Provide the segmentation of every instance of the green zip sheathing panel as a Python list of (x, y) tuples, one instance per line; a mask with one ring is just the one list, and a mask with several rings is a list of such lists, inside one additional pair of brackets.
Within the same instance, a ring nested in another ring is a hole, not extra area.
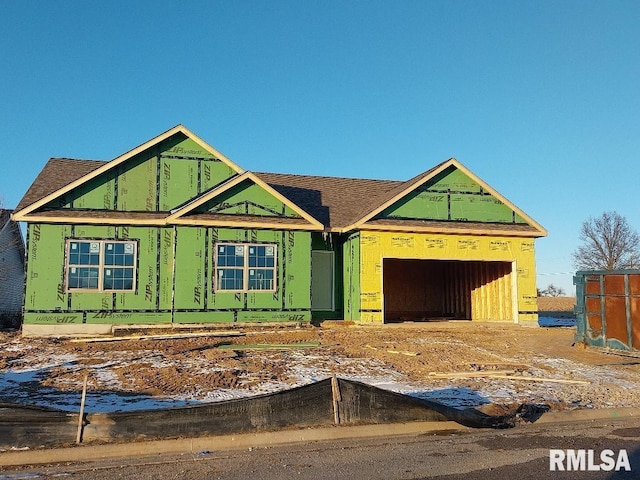
[(437, 220), (447, 220), (449, 217), (449, 210), (447, 194), (424, 191), (414, 191), (404, 197), (379, 215), (379, 218), (415, 218)]
[(311, 261), (310, 257), (311, 247), (310, 232), (287, 231), (282, 233), (283, 241), (282, 251), (283, 265), (280, 274), (282, 278), (282, 293), (284, 300), (284, 309), (310, 309), (310, 291)]
[(245, 214), (254, 215), (283, 217), (281, 216), (301, 218), (289, 207), (258, 185), (249, 180), (246, 180), (221, 193), (195, 210), (197, 212), (206, 212), (239, 215)]
[(200, 159), (200, 193), (204, 192), (219, 184), (225, 180), (235, 175), (237, 173), (228, 166), (219, 160), (215, 159)]
[(163, 155), (160, 156), (159, 179), (159, 211), (168, 211), (194, 198), (203, 192), (231, 177), (235, 174), (230, 167), (218, 160), (201, 158), (177, 158)]
[[(113, 307), (104, 306), (100, 311), (87, 311), (85, 321), (89, 324), (136, 324), (171, 323), (171, 298), (173, 259), (173, 228), (140, 227), (120, 226), (117, 230), (117, 234), (115, 238), (122, 239), (136, 240), (138, 245), (137, 274), (137, 287), (135, 292), (119, 292), (111, 294)], [(97, 295), (84, 292), (73, 294), (73, 297)]]
[(117, 312), (110, 311), (108, 312), (88, 312), (86, 315), (86, 324), (111, 324), (128, 325), (165, 324), (171, 324), (171, 312)]
[(30, 312), (26, 311), (23, 315), (23, 324), (51, 325), (78, 324), (83, 324), (84, 313), (52, 312), (48, 313)]
[(196, 142), (180, 133), (159, 144), (161, 166), (159, 179), (160, 189), (160, 211), (170, 210), (231, 177), (236, 174), (234, 170)]
[(443, 192), (452, 191), (461, 192), (480, 193), (483, 189), (476, 181), (470, 178), (463, 172), (454, 166), (449, 166), (443, 171), (425, 183), (425, 187), (432, 191), (438, 191)]
[(159, 263), (160, 267), (159, 276), (158, 307), (162, 310), (167, 310), (171, 309), (173, 300), (173, 290), (174, 268), (175, 263), (174, 259), (175, 229), (172, 227), (158, 229), (160, 237), (159, 248)]
[[(100, 324), (199, 323), (208, 322), (277, 322), (310, 321), (310, 266), (311, 234), (307, 232), (263, 230), (223, 229), (199, 227), (149, 227), (81, 225), (71, 226), (31, 224), (29, 228), (29, 255), (25, 323), (50, 324), (75, 323)], [(64, 293), (65, 238), (106, 239), (128, 239), (137, 241), (137, 287), (135, 292), (84, 292)], [(275, 244), (277, 251), (277, 289), (272, 292), (213, 292), (215, 247), (218, 242), (233, 243), (262, 243)]]
[(236, 174), (231, 168), (195, 142), (180, 133), (158, 145), (153, 146), (125, 161), (118, 166), (90, 180), (48, 204), (47, 207), (60, 208), (109, 210), (130, 211), (169, 211)]
[[(135, 293), (121, 292), (115, 294), (115, 310), (157, 310), (159, 306), (158, 276), (160, 267), (158, 259), (159, 247), (159, 237), (160, 229), (153, 227), (130, 227), (119, 229), (119, 238), (138, 241), (137, 278), (137, 287)], [(169, 303), (165, 308), (171, 308)]]
[(117, 173), (114, 169), (96, 178), (90, 180), (69, 192), (56, 201), (62, 202), (62, 208), (83, 209), (112, 210), (115, 208), (115, 188)]
[(175, 310), (205, 310), (205, 284), (207, 277), (205, 272), (206, 266), (205, 250), (206, 244), (206, 228), (193, 227), (195, 228), (178, 228), (175, 252), (176, 272), (175, 282), (174, 306)]
[[(97, 324), (132, 323), (141, 324), (162, 322), (170, 323), (171, 290), (160, 296), (158, 290), (158, 276), (160, 271), (165, 284), (171, 286), (172, 250), (173, 229), (82, 225), (69, 226), (41, 224), (31, 224), (28, 228), (29, 253), (27, 267), (26, 296), (24, 324), (58, 324), (81, 323)], [(126, 239), (137, 240), (138, 246), (138, 282), (136, 291), (129, 293), (80, 292), (65, 293), (64, 281), (65, 243), (66, 238), (91, 239)], [(162, 251), (169, 253), (158, 256), (158, 248), (167, 229), (170, 242), (162, 247)]]
[[(235, 174), (229, 167), (218, 160), (211, 153), (196, 142), (183, 134), (179, 133), (166, 140), (159, 145), (159, 174), (158, 178), (159, 190), (159, 211), (166, 211), (170, 210), (197, 196), (203, 191)], [(202, 179), (203, 163), (208, 164), (206, 185), (202, 186)], [(212, 164), (217, 164), (213, 168)]]
[(51, 311), (68, 309), (68, 296), (65, 292), (64, 283), (64, 276), (65, 238), (71, 235), (72, 227), (67, 226), (40, 224), (29, 224), (27, 232), (27, 266), (25, 300), (25, 311)]
[[(309, 232), (264, 230), (211, 229), (210, 234), (211, 251), (209, 256), (211, 265), (215, 265), (215, 246), (217, 242), (244, 243), (274, 243), (277, 247), (278, 263), (276, 292), (210, 292), (207, 307), (212, 310), (228, 309), (238, 322), (275, 322), (310, 321), (310, 248), (311, 238)], [(213, 281), (213, 267), (208, 274)]]
[(160, 156), (160, 190), (159, 194), (160, 202), (160, 211), (168, 211), (192, 199), (205, 191), (231, 177), (234, 173), (227, 165), (217, 160), (173, 158)]
[(137, 155), (118, 166), (116, 209), (120, 211), (157, 211), (157, 185), (158, 167), (157, 156), (153, 155), (152, 151), (148, 150)]
[[(305, 232), (203, 228), (197, 227), (178, 227), (177, 231), (174, 323), (230, 322), (269, 322), (310, 321), (310, 234)], [(218, 243), (266, 243), (276, 245), (278, 257), (277, 267), (277, 289), (273, 292), (222, 292), (213, 290), (215, 274), (215, 248)]]
[(161, 157), (160, 162), (160, 211), (167, 211), (177, 206), (198, 195), (198, 174), (199, 162), (195, 160), (167, 158)]
[(160, 143), (158, 148), (164, 155), (179, 158), (214, 159), (216, 159), (214, 155), (195, 141), (188, 137), (183, 132), (179, 132)]
[(358, 233), (350, 236), (344, 243), (343, 248), (344, 288), (344, 316), (346, 320), (360, 320), (360, 234)]
[(450, 220), (461, 221), (507, 223), (513, 223), (514, 217), (514, 212), (499, 200), (489, 195), (467, 194), (468, 193), (454, 194), (449, 194), (450, 216)]
[(433, 178), (392, 205), (375, 218), (402, 219), (440, 220), (498, 223), (527, 223), (524, 219), (501, 201), (485, 191), (482, 186), (455, 167), (451, 166)]
[(289, 310), (284, 312), (280, 311), (239, 311), (237, 314), (237, 321), (241, 323), (253, 322), (260, 323), (287, 322), (311, 322), (311, 315), (310, 310)]
[(162, 156), (158, 157), (146, 152), (91, 180), (52, 202), (48, 206), (59, 208), (89, 209), (131, 211), (169, 211), (234, 175), (230, 167), (218, 160), (208, 159), (173, 158)]

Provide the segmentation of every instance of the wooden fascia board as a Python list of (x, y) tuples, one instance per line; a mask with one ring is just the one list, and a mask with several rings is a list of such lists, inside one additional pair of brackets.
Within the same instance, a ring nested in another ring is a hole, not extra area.
[(174, 221), (179, 218), (192, 211), (199, 206), (203, 204), (237, 185), (248, 178), (248, 172), (245, 172), (229, 179), (221, 185), (189, 203), (174, 212), (167, 217), (168, 221)]
[(10, 217), (13, 221), (18, 222), (23, 221), (27, 221), (24, 217), (24, 215), (19, 212), (14, 212), (16, 213), (12, 213)]
[(306, 220), (316, 229), (324, 229), (324, 225), (297, 205), (277, 191), (254, 174), (250, 172), (247, 172), (252, 180), (258, 185), (267, 191), (294, 211)]
[(284, 230), (298, 230), (315, 231), (322, 230), (322, 227), (302, 224), (300, 225), (293, 224), (271, 223), (267, 220), (258, 222), (230, 220), (229, 221), (221, 220), (197, 220), (186, 218), (169, 219), (169, 217), (153, 219), (112, 218), (79, 217), (61, 217), (49, 216), (27, 215), (22, 221), (34, 223), (75, 224), (108, 225), (158, 226), (177, 225), (200, 226), (212, 226), (236, 228), (256, 228)]
[(270, 223), (267, 221), (253, 222), (249, 221), (227, 220), (197, 220), (186, 218), (178, 218), (170, 220), (169, 224), (174, 225), (197, 226), (210, 226), (249, 229), (253, 228), (283, 230), (294, 230), (317, 231), (322, 230), (323, 228), (310, 225), (287, 224), (277, 223)]
[(219, 151), (210, 145), (198, 136), (182, 125), (178, 125), (179, 130), (200, 145), (210, 153), (234, 170), (237, 174), (242, 174), (244, 170)]
[(409, 193), (417, 188), (452, 164), (453, 159), (450, 159), (442, 164), (420, 180), (377, 207), (363, 217), (352, 224), (344, 228), (344, 231), (347, 231), (357, 229), (363, 224), (385, 209), (405, 196)]
[(139, 225), (150, 226), (162, 226), (167, 225), (166, 218), (150, 219), (113, 218), (107, 218), (85, 217), (81, 216), (75, 217), (69, 217), (39, 216), (34, 214), (21, 217), (19, 221), (22, 221), (30, 223), (44, 223), (67, 224), (89, 224), (93, 225), (97, 224), (104, 225), (131, 225), (135, 226)]
[(108, 162), (82, 177), (39, 200), (28, 206), (17, 213), (21, 215), (25, 215), (31, 212), (88, 181), (112, 169), (145, 150), (169, 138), (177, 133), (181, 133), (195, 141), (212, 154), (217, 157), (235, 171), (239, 173), (244, 172), (241, 168), (190, 131), (182, 125), (178, 125)]
[[(486, 229), (470, 229), (451, 227), (444, 228), (440, 227), (383, 225), (377, 225), (363, 224), (357, 230), (364, 231), (370, 230), (398, 232), (417, 233), (431, 233), (465, 235), (463, 234), (485, 236), (506, 236), (527, 237), (536, 238), (545, 236), (538, 232), (513, 231)], [(348, 230), (343, 229), (340, 233), (346, 233)]]

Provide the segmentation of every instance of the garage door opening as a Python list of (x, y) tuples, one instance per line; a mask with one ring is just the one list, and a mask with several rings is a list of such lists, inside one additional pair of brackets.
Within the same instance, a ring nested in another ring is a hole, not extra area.
[(402, 259), (392, 259), (384, 258), (383, 263), (383, 286), (385, 323), (408, 321), (451, 320), (513, 321), (513, 267), (511, 262)]

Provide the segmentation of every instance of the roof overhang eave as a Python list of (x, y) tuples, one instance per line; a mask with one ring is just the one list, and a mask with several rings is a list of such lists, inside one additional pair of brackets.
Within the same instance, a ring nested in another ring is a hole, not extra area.
[(525, 231), (521, 230), (483, 229), (477, 229), (449, 227), (410, 226), (388, 225), (381, 224), (379, 225), (373, 225), (365, 223), (357, 225), (350, 225), (346, 227), (330, 229), (331, 232), (340, 233), (347, 233), (353, 231), (365, 231), (369, 230), (410, 233), (420, 233), (443, 234), (462, 235), (499, 236), (510, 236), (534, 238), (539, 238), (548, 236), (546, 230)]

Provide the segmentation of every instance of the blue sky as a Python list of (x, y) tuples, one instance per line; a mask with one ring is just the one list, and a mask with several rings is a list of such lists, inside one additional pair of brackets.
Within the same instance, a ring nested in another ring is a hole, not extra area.
[(581, 222), (606, 210), (616, 210), (640, 231), (639, 187), (640, 161), (640, 1), (340, 1), (336, 0), (282, 1), (43, 1), (4, 2), (0, 19), (0, 116), (2, 149), (0, 195), (6, 208), (15, 206), (50, 156), (108, 160), (181, 123), (247, 170), (405, 180), (453, 156), (548, 229), (549, 237), (537, 241), (538, 284), (543, 288), (551, 282), (573, 292), (570, 254), (576, 247)]

